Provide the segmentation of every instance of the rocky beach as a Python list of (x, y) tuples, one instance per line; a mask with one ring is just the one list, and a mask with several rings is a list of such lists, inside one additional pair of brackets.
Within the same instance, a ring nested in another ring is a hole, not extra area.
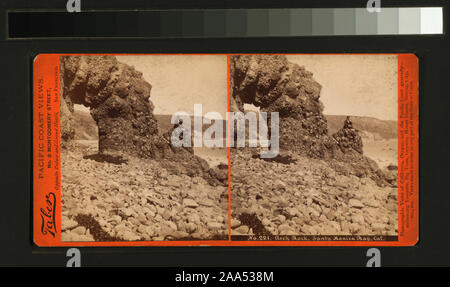
[(180, 172), (172, 167), (172, 163), (134, 157), (129, 157), (126, 163), (116, 163), (97, 161), (85, 156), (96, 154), (97, 148), (95, 141), (74, 142), (70, 149), (61, 152), (62, 172), (62, 241), (138, 241), (227, 239), (228, 235), (228, 188), (222, 185), (212, 186), (203, 177), (189, 175), (185, 170)]
[[(329, 162), (322, 159), (315, 159), (288, 153), (291, 163), (269, 162), (252, 156), (251, 152), (247, 150), (233, 150), (231, 158), (231, 173), (232, 235), (394, 235), (398, 233), (397, 218), (397, 188), (393, 186), (380, 186), (372, 179), (351, 174), (348, 170), (337, 171), (330, 166)], [(251, 221), (245, 221), (247, 215), (254, 215), (255, 219)], [(249, 183), (248, 178), (252, 179)]]
[[(154, 106), (150, 100), (151, 84), (144, 80), (143, 74), (132, 67), (120, 62), (113, 56), (61, 56), (61, 151), (62, 195), (61, 206), (62, 241), (145, 241), (180, 240), (222, 240), (228, 238), (228, 165), (214, 164), (196, 155), (191, 148), (174, 148), (158, 124), (158, 120), (153, 112)], [(75, 105), (81, 105), (89, 109), (90, 117), (84, 115), (84, 120), (76, 116)], [(99, 133), (94, 137), (90, 134), (94, 131)]]

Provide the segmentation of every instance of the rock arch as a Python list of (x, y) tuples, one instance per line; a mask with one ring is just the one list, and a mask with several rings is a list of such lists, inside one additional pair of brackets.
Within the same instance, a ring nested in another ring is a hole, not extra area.
[(114, 56), (63, 56), (60, 60), (61, 110), (61, 145), (64, 146), (74, 138), (75, 131), (73, 120), (74, 104), (81, 104), (90, 108), (90, 113), (97, 124), (99, 136), (98, 142), (100, 155), (124, 156), (131, 155), (143, 158), (151, 158), (159, 160), (162, 167), (175, 174), (186, 174), (190, 176), (201, 176), (212, 185), (228, 185), (228, 179), (227, 166), (210, 168), (207, 162), (190, 151), (183, 148), (176, 148), (171, 145), (168, 139), (158, 133), (158, 124), (153, 112), (154, 107), (150, 100), (150, 95), (152, 86), (144, 80), (142, 73), (127, 65), (118, 61)]
[(230, 63), (231, 87), (231, 101), (230, 106), (233, 111), (243, 111), (245, 103), (256, 105), (262, 112), (278, 112), (280, 117), (279, 138), (280, 152), (292, 152), (315, 158), (325, 159), (338, 173), (355, 175), (359, 177), (370, 177), (380, 185), (386, 184), (385, 176), (378, 166), (375, 161), (363, 155), (362, 140), (357, 130), (353, 128), (349, 117), (345, 122), (343, 128), (333, 135), (328, 135), (328, 128), (326, 119), (322, 112), (324, 108), (320, 100), (321, 85), (313, 79), (313, 74), (303, 67), (291, 62), (283, 55), (232, 55)]
[(98, 127), (99, 135), (99, 153), (120, 154), (124, 153), (153, 158), (160, 158), (170, 151), (169, 143), (158, 135), (158, 125), (153, 113), (153, 106), (149, 99), (152, 86), (143, 79), (142, 73), (127, 65), (119, 62), (114, 56), (63, 56), (60, 61), (61, 69), (61, 105), (62, 123), (61, 134), (62, 140), (69, 140), (73, 138), (74, 132), (71, 116), (73, 112), (73, 104), (81, 104), (90, 108), (90, 112)]
[(313, 79), (313, 74), (302, 66), (289, 62), (285, 55), (239, 55), (231, 57), (232, 95), (231, 107), (235, 110), (243, 110), (243, 104), (248, 103), (257, 106), (264, 112), (278, 112), (280, 117), (280, 149), (295, 151), (315, 157), (325, 157), (339, 149), (328, 136), (327, 123), (323, 113), (323, 104), (319, 101), (321, 85)]

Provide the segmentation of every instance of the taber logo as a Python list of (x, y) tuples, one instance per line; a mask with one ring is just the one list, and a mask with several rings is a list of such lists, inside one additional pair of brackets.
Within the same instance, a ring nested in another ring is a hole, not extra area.
[(46, 200), (46, 207), (40, 209), (41, 220), (42, 220), (41, 227), (41, 231), (43, 235), (51, 234), (54, 238), (57, 231), (56, 230), (56, 223), (55, 219), (56, 209), (56, 198), (55, 194), (52, 192), (45, 196)]

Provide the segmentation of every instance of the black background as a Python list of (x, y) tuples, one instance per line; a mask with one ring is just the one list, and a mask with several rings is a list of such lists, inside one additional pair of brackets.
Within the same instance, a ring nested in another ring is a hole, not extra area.
[[(264, 52), (315, 53), (364, 52), (414, 52), (419, 58), (420, 96), (420, 206), (420, 242), (414, 247), (381, 247), (381, 266), (450, 266), (450, 189), (447, 183), (450, 176), (450, 126), (450, 100), (448, 87), (450, 67), (448, 35), (428, 36), (354, 36), (275, 38), (205, 39), (92, 39), (70, 40), (65, 39), (7, 40), (7, 10), (65, 10), (66, 0), (29, 1), (21, 0), (0, 0), (0, 114), (1, 132), (0, 151), (1, 155), (0, 168), (0, 266), (66, 266), (66, 248), (39, 248), (33, 244), (31, 231), (32, 203), (32, 57), (40, 53), (215, 53)], [(132, 247), (119, 248), (92, 247), (81, 248), (83, 266), (365, 266), (367, 247)], [(81, 0), (83, 10), (191, 8), (312, 8), (365, 7), (367, 0), (325, 1), (318, 0), (296, 1), (179, 1), (109, 0), (105, 1)], [(396, 1), (381, 0), (382, 7), (426, 6), (444, 6), (444, 31), (448, 31), (447, 11), (448, 1), (423, 0), (419, 1), (404, 0)]]

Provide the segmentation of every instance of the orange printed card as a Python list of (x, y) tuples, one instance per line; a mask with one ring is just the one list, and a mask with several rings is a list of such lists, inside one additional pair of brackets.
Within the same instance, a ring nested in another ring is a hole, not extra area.
[(418, 154), (418, 58), (412, 54), (40, 54), (33, 59), (33, 236), (36, 245), (49, 247), (66, 246), (412, 246), (419, 241)]

